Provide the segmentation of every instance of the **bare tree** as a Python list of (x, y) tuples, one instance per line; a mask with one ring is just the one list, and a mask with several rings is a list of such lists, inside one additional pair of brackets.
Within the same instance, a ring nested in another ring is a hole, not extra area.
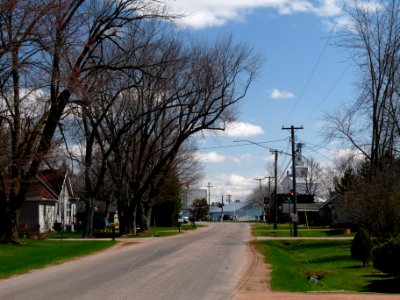
[[(0, 4), (0, 37), (1, 41), (0, 54), (1, 65), (6, 67), (0, 71), (0, 96), (4, 110), (2, 115), (3, 129), (9, 137), (9, 163), (2, 167), (0, 178), (0, 239), (8, 241), (16, 238), (17, 219), (18, 211), (24, 202), (31, 181), (35, 176), (43, 160), (48, 154), (60, 120), (69, 104), (79, 99), (79, 95), (88, 88), (96, 74), (109, 71), (124, 71), (133, 67), (121, 63), (107, 64), (101, 48), (106, 43), (119, 43), (123, 38), (125, 26), (140, 20), (159, 17), (160, 13), (147, 10), (148, 4), (154, 1), (128, 0), (102, 1), (91, 0), (33, 1), (4, 0)], [(22, 106), (25, 99), (30, 99), (35, 107), (39, 107), (38, 113), (28, 120), (22, 113)], [(31, 99), (24, 96), (36, 90), (41, 92), (44, 97)]]
[(347, 12), (351, 19), (351, 27), (345, 29), (340, 36), (340, 45), (350, 50), (355, 63), (360, 71), (360, 96), (354, 104), (350, 105), (342, 112), (337, 112), (328, 118), (328, 138), (333, 139), (337, 138), (342, 139), (360, 151), (370, 163), (372, 168), (379, 167), (381, 159), (386, 155), (394, 155), (398, 147), (399, 135), (398, 119), (399, 105), (399, 94), (398, 83), (400, 55), (400, 28), (399, 24), (400, 2), (393, 0), (381, 1), (366, 5), (357, 0), (353, 0), (353, 5), (348, 7)]
[(393, 219), (398, 225), (399, 215), (398, 180), (399, 170), (397, 166), (399, 142), (399, 119), (400, 97), (399, 90), (400, 36), (400, 2), (395, 0), (367, 1), (367, 3), (356, 0), (346, 9), (351, 21), (351, 27), (341, 33), (341, 45), (349, 49), (359, 70), (360, 77), (359, 84), (360, 91), (358, 99), (345, 110), (332, 115), (328, 132), (331, 139), (340, 138), (347, 142), (364, 155), (364, 159), (356, 174), (358, 179), (352, 190), (347, 192), (344, 196), (352, 216), (358, 223), (366, 226), (376, 237), (381, 238), (389, 234), (398, 233), (398, 226), (393, 226)]
[[(258, 66), (258, 61), (248, 48), (242, 45), (236, 45), (229, 39), (217, 43), (209, 48), (198, 45), (187, 48), (182, 45), (171, 52), (175, 57), (175, 62), (158, 69), (160, 76), (156, 77), (143, 76), (141, 79), (143, 83), (142, 88), (136, 91), (141, 110), (138, 125), (141, 129), (136, 134), (129, 137), (133, 142), (134, 147), (130, 153), (130, 169), (132, 173), (130, 181), (130, 187), (132, 194), (130, 213), (140, 212), (139, 220), (143, 223), (147, 223), (149, 203), (142, 200), (150, 201), (152, 195), (148, 194), (152, 186), (161, 186), (165, 177), (174, 165), (182, 147), (193, 134), (205, 129), (218, 130), (223, 130), (223, 123), (233, 118), (232, 110), (237, 102), (244, 96)], [(153, 110), (151, 115), (143, 113), (156, 104), (164, 109)], [(136, 223), (135, 215), (131, 222)]]

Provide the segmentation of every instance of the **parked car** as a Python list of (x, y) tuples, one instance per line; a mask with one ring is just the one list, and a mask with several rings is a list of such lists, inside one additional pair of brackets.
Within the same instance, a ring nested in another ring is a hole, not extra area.
[(189, 218), (186, 216), (185, 216), (181, 219), (183, 219), (183, 223), (186, 224), (189, 222)]

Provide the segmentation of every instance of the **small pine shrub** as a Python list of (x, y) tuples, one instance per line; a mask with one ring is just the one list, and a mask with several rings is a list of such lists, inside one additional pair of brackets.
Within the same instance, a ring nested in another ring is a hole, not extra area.
[(352, 242), (351, 247), (351, 257), (355, 259), (359, 260), (363, 262), (363, 266), (365, 266), (368, 261), (371, 257), (372, 250), (373, 246), (371, 239), (367, 232), (364, 229), (360, 229), (355, 236)]
[(373, 267), (379, 270), (384, 273), (398, 277), (400, 277), (400, 236), (396, 237), (398, 238), (393, 238), (382, 244), (381, 244), (374, 249), (373, 254), (374, 256)]

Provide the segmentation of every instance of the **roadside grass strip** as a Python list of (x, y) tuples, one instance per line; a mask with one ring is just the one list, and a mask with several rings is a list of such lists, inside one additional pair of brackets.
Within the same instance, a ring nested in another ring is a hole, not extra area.
[(110, 247), (116, 244), (116, 241), (69, 241), (65, 240), (61, 241), (24, 239), (19, 239), (20, 244), (0, 244), (0, 278), (5, 278), (14, 275), (25, 273), (31, 270), (41, 268), (45, 266), (62, 262), (73, 258), (90, 254)]
[(334, 292), (332, 291), (350, 292), (400, 293), (400, 288), (399, 281), (376, 270), (370, 264), (363, 268), (361, 262), (350, 258), (350, 251), (351, 241), (345, 240), (336, 241), (320, 240), (305, 240), (287, 241), (271, 240), (269, 241), (260, 241), (256, 242), (257, 250), (264, 255), (265, 262), (272, 265), (271, 282), (271, 289), (277, 291), (302, 292)]
[[(288, 237), (293, 236), (293, 229), (291, 229), (289, 224), (279, 224), (277, 230), (273, 229), (273, 225), (269, 224), (252, 224), (252, 234), (257, 237)], [(354, 237), (355, 233), (345, 234), (336, 233), (341, 231), (339, 231), (325, 227), (318, 226), (308, 227), (298, 227), (298, 237), (322, 237), (320, 238), (329, 237)]]

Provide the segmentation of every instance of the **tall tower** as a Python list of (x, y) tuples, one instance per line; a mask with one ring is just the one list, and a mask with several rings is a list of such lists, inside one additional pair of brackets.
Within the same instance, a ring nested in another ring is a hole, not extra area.
[(296, 151), (295, 156), (296, 154), (295, 165), (298, 166), (303, 166), (302, 153), (302, 143), (296, 143)]

